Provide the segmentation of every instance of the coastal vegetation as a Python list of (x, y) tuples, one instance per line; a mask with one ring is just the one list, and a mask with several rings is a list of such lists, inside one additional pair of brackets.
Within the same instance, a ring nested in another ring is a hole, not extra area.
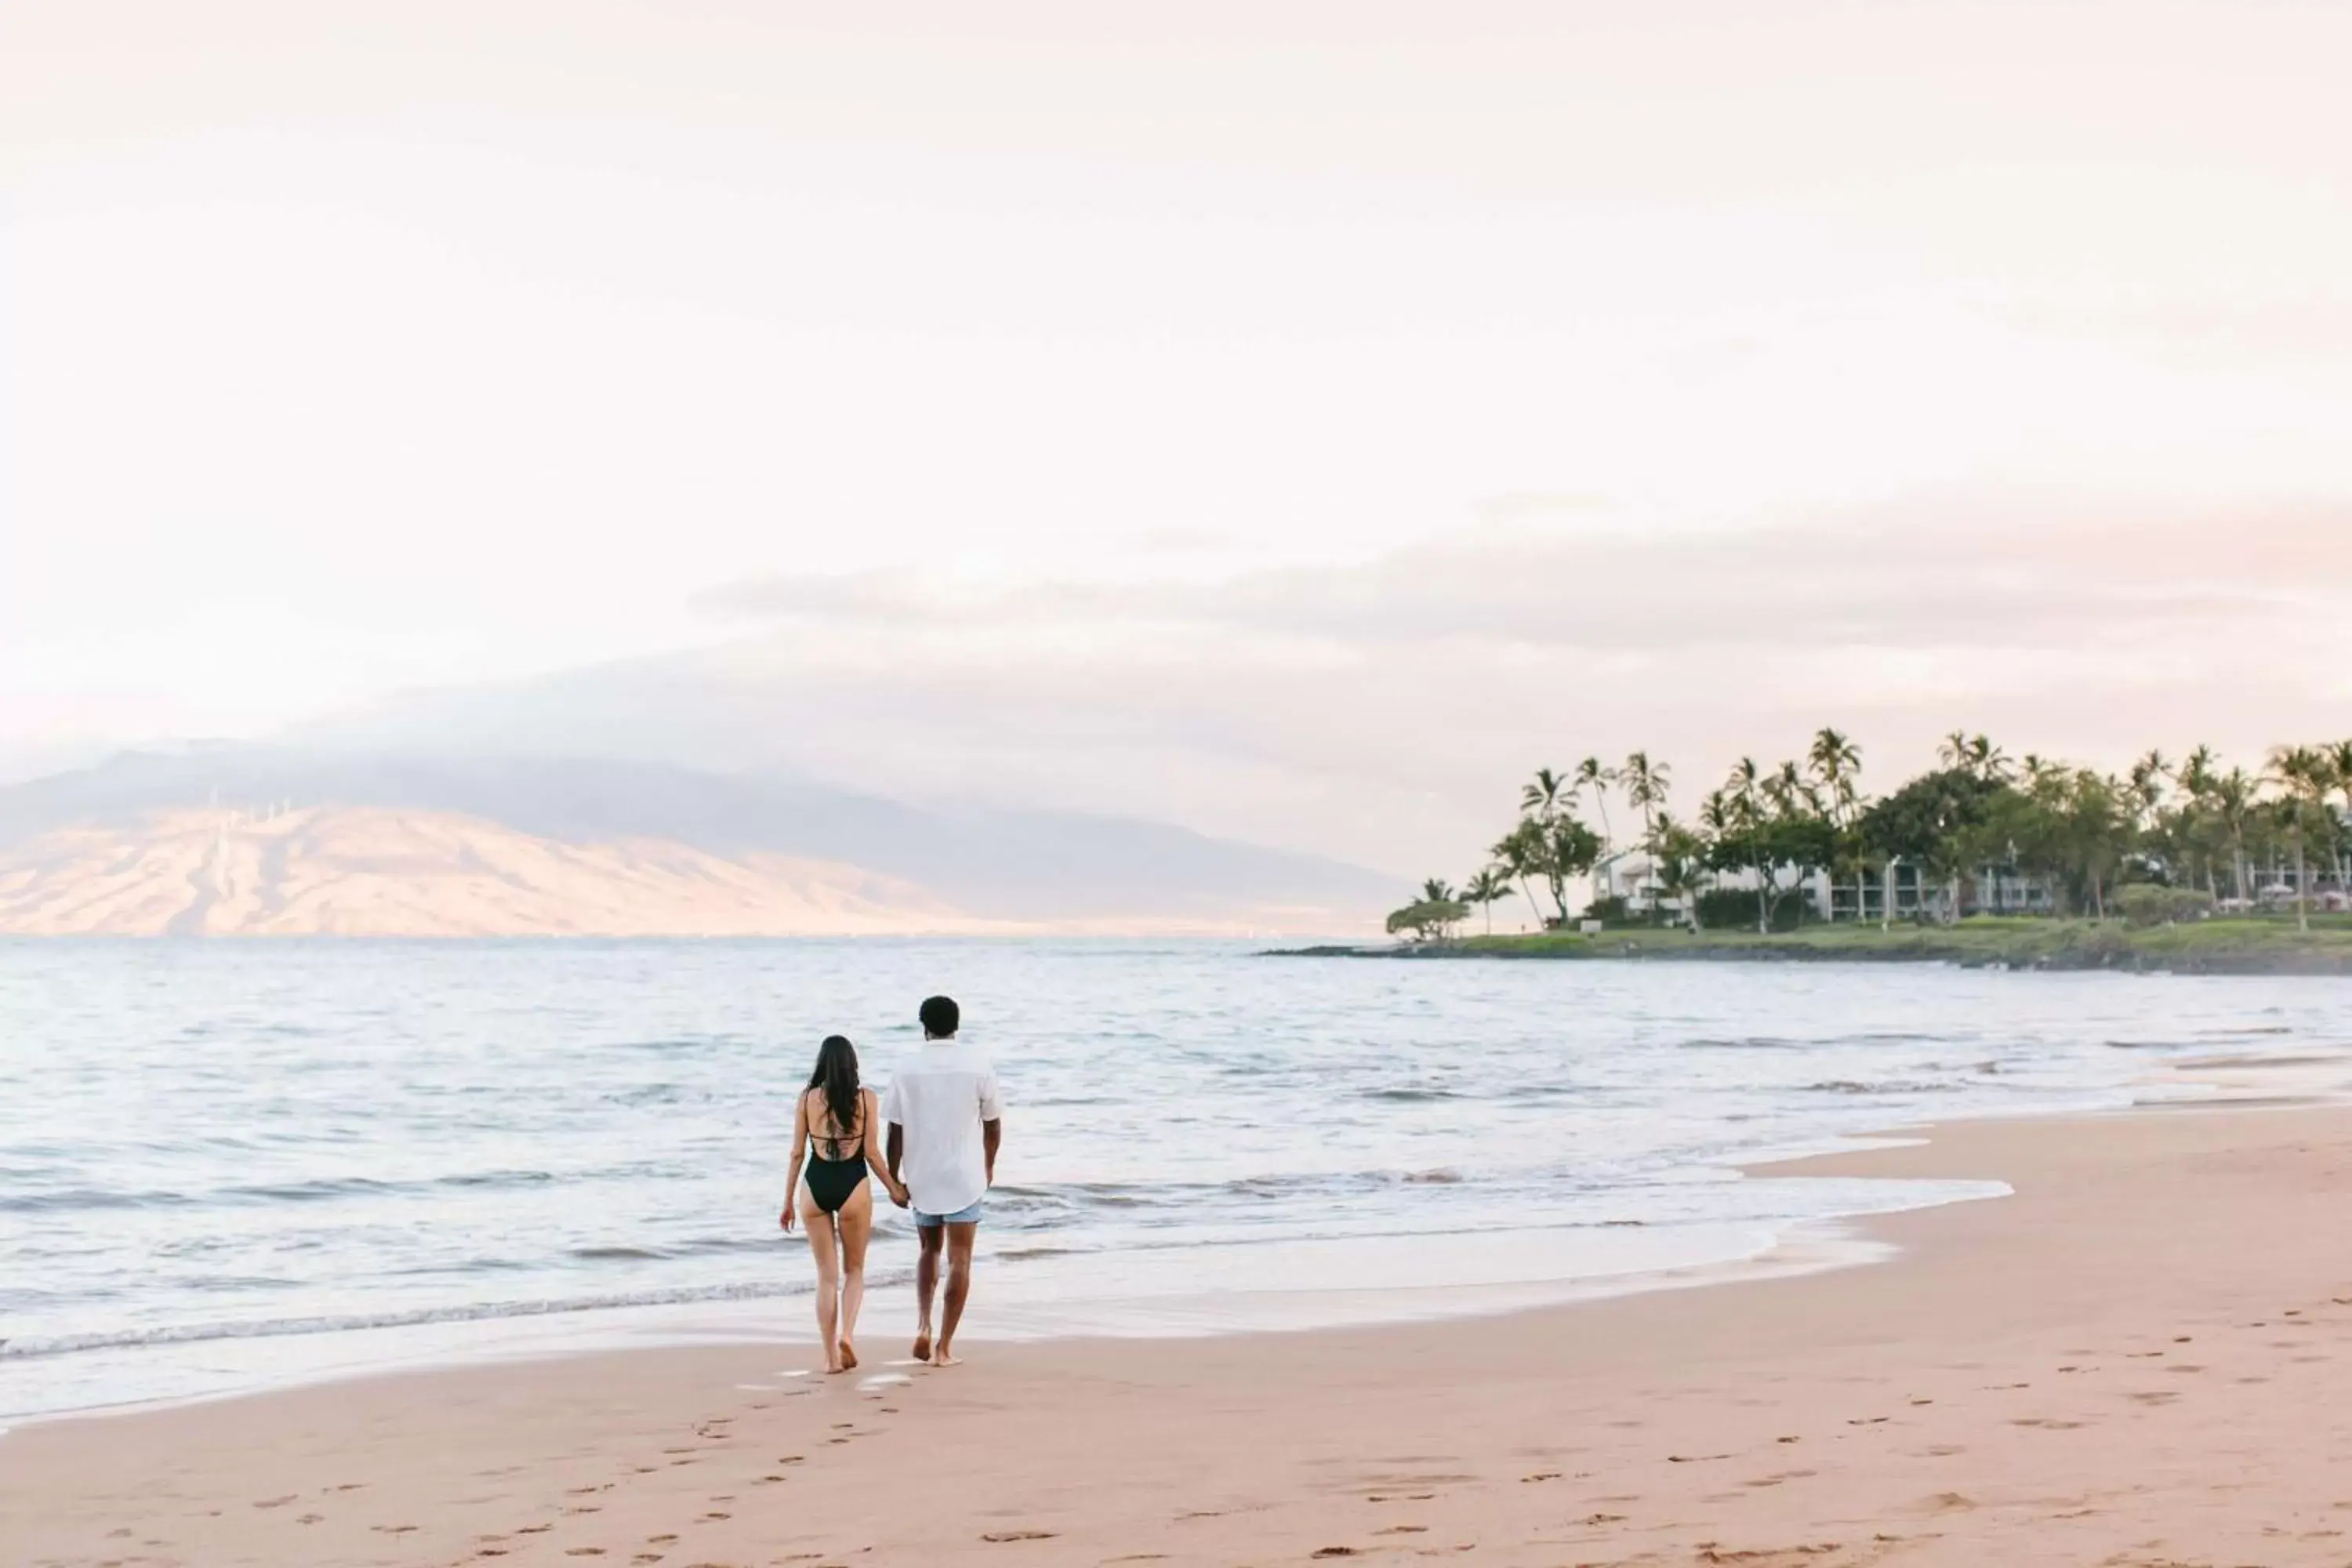
[[(2280, 926), (2321, 946), (2352, 946), (2352, 931), (2325, 916), (2346, 906), (2352, 876), (2352, 741), (2273, 747), (2259, 769), (2228, 763), (2209, 745), (2174, 760), (2152, 750), (2117, 773), (2030, 753), (2013, 757), (1985, 736), (1954, 732), (1940, 743), (1935, 767), (1875, 796), (1864, 788), (1863, 751), (1848, 733), (1823, 728), (1799, 756), (1769, 766), (1744, 757), (1684, 816), (1675, 812), (1672, 764), (1639, 751), (1614, 766), (1591, 756), (1572, 769), (1539, 768), (1520, 792), (1518, 817), (1462, 888), (1433, 878), (1388, 921), (1391, 935), (1470, 952), (1585, 950), (1703, 938), (1728, 953), (1742, 935), (1765, 948), (1941, 952), (1992, 962), (2042, 962), (2062, 952), (2188, 951), (2190, 927), (2205, 945), (2273, 942)], [(1540, 935), (1493, 936), (1493, 905), (1516, 897), (1533, 912)], [(1483, 914), (1484, 935), (1461, 938), (1474, 910)]]

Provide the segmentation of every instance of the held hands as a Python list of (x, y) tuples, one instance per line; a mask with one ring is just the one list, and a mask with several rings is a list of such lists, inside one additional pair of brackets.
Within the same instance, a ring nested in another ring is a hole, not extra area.
[(889, 1189), (890, 1199), (895, 1205), (903, 1209), (910, 1207), (910, 1196), (908, 1189), (902, 1184), (892, 1183)]

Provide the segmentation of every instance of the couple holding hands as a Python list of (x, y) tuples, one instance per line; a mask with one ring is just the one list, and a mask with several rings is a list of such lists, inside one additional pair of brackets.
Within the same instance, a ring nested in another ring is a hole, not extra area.
[[(837, 1034), (823, 1040), (812, 1077), (797, 1100), (788, 1194), (780, 1222), (785, 1233), (794, 1229), (796, 1210), (814, 1253), (817, 1270), (816, 1313), (830, 1373), (856, 1367), (855, 1328), (864, 1296), (865, 1260), (874, 1219), (869, 1168), (898, 1206), (911, 1208), (920, 1241), (916, 1279), (919, 1314), (913, 1357), (938, 1367), (955, 1364), (951, 1345), (968, 1298), (972, 1249), (1001, 1142), (1002, 1107), (993, 1065), (983, 1052), (959, 1040), (960, 1009), (948, 996), (932, 996), (919, 1010), (925, 1043), (896, 1069), (885, 1095), (864, 1087), (853, 1043)], [(932, 1312), (944, 1256), (946, 1278), (944, 1313), (935, 1342)], [(874, 1133), (877, 1127), (887, 1128), (879, 1149)]]

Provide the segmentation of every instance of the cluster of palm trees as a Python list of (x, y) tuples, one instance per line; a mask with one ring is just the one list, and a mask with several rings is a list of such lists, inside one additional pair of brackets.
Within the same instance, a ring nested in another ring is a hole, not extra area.
[[(1877, 889), (1878, 919), (1892, 919), (1896, 869), (1907, 870), (1916, 911), (1954, 920), (1986, 872), (2014, 878), (2035, 889), (2034, 907), (2105, 918), (2117, 889), (2148, 885), (2215, 904), (2251, 909), (2289, 889), (2305, 925), (2316, 885), (2352, 889), (2352, 741), (2274, 748), (2260, 773), (2225, 764), (2210, 747), (2200, 746), (2177, 763), (2152, 750), (2118, 775), (2030, 754), (2013, 758), (1985, 736), (1953, 732), (1938, 746), (1937, 768), (1874, 800), (1861, 790), (1862, 751), (1848, 733), (1823, 728), (1801, 755), (1769, 768), (1744, 757), (1685, 821), (1671, 812), (1672, 767), (1638, 751), (1615, 766), (1591, 756), (1569, 772), (1540, 768), (1521, 791), (1519, 818), (1461, 889), (1434, 878), (1389, 920), (1390, 931), (1426, 939), (1451, 935), (1479, 909), (1491, 932), (1494, 904), (1521, 897), (1547, 928), (1569, 921), (1574, 883), (1591, 879), (1586, 913), (1701, 925), (1703, 909), (1751, 904), (1759, 930), (1771, 930), (1789, 899), (1824, 878), (1837, 892), (1831, 908), (1862, 919)], [(1610, 807), (1613, 795), (1630, 816), (1621, 843)]]

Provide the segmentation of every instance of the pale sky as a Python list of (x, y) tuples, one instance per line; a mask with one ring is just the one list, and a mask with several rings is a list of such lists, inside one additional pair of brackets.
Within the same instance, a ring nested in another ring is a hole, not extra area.
[[(751, 0), (402, 0), (402, 4), (0, 0), (0, 773), (93, 746), (180, 734), (263, 735), (412, 689), (493, 683), (680, 649), (805, 674), (829, 657), (758, 626), (740, 586), (847, 576), (815, 592), (1088, 604), (1116, 591), (1313, 605), (1409, 581), (1411, 562), (1510, 541), (1657, 547), (1708, 532), (1801, 540), (1861, 519), (1891, 540), (1940, 529), (1916, 570), (1932, 580), (1955, 515), (1997, 523), (1971, 564), (1987, 571), (2045, 521), (2154, 519), (2191, 541), (2180, 583), (2250, 515), (2332, 542), (2352, 511), (2352, 139), (2341, 103), (2352, 6), (2271, 3), (1983, 4), (904, 5), (844, 10)], [(1864, 637), (1892, 736), (1934, 734), (1972, 635), (1962, 626), (1932, 658)], [(1157, 619), (1055, 611), (1048, 659), (1115, 669), (1171, 657)], [(1214, 825), (1299, 841), (1291, 796), (1237, 773), (1198, 794)], [(1703, 735), (1722, 683), (1683, 660), (1639, 694), (1678, 733)], [(1562, 616), (1651, 593), (1672, 638), (1676, 583), (1588, 582), (1556, 579)], [(2291, 550), (2240, 586), (2294, 595), (2302, 573)], [(2059, 621), (2036, 647), (2092, 658), (2099, 631)], [(959, 668), (931, 637), (891, 678)], [(898, 746), (811, 763), (838, 773), (900, 759)], [(1576, 746), (1575, 692), (1545, 692)]]

